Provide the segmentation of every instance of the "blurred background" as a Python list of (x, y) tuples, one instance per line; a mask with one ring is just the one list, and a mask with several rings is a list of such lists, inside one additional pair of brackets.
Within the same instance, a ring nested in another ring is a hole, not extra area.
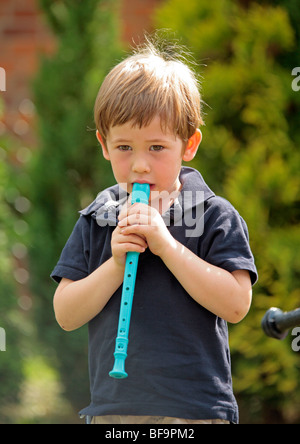
[(240, 324), (229, 327), (234, 387), (240, 408), (241, 423), (300, 423), (300, 354), (292, 350), (292, 334), (282, 341), (267, 338), (262, 332), (260, 322), (266, 310), (272, 306), (291, 311), (300, 306), (300, 81), (291, 72), (300, 65), (300, 10), (298, 0), (216, 0), (209, 2), (202, 0), (38, 0), (0, 0), (0, 62), (1, 69), (0, 121), (0, 327), (6, 330), (6, 351), (0, 351), (0, 424), (80, 423), (76, 412), (89, 403), (87, 356), (87, 328), (68, 334), (60, 330), (54, 318), (52, 300), (56, 287), (49, 276), (78, 217), (78, 211), (92, 201), (100, 191), (114, 182), (110, 166), (101, 156), (94, 134), (93, 107), (96, 95), (103, 78), (112, 67), (125, 57), (131, 45), (142, 41), (144, 32), (167, 28), (170, 36), (188, 47), (197, 65), (196, 69), (202, 80), (203, 107), (205, 122), (203, 143), (192, 165), (200, 170), (210, 187), (218, 194), (230, 200), (247, 222), (260, 279), (254, 288), (253, 305), (248, 317)]

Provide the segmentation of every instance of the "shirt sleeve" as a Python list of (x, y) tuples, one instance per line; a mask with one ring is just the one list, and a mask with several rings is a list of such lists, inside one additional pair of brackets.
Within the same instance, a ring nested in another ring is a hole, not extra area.
[(202, 256), (207, 262), (231, 272), (238, 270), (247, 270), (250, 274), (252, 285), (256, 283), (258, 277), (254, 259), (249, 243), (249, 237), (247, 225), (243, 219), (230, 203), (224, 199), (215, 197), (209, 205), (206, 216), (204, 231), (204, 239), (202, 243)]
[(87, 225), (88, 221), (82, 215), (77, 222), (70, 237), (69, 238), (61, 254), (60, 258), (51, 275), (51, 278), (58, 283), (60, 282), (63, 277), (74, 281), (80, 280), (88, 276), (89, 243), (87, 234), (89, 230)]

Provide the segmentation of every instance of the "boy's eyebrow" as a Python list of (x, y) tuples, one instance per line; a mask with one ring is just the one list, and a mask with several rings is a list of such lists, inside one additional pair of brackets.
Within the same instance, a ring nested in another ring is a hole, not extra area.
[[(151, 139), (144, 141), (147, 143), (166, 143), (170, 141), (169, 139), (165, 138), (154, 138), (156, 139)], [(121, 138), (117, 138), (115, 139), (111, 139), (111, 143), (115, 144), (118, 143), (133, 143), (133, 141), (131, 140)]]
[(148, 143), (166, 143), (170, 140), (166, 138), (160, 138), (158, 139), (151, 139), (145, 141)]
[(117, 138), (115, 139), (111, 139), (111, 143), (115, 144), (116, 143), (130, 143), (133, 141), (122, 138)]

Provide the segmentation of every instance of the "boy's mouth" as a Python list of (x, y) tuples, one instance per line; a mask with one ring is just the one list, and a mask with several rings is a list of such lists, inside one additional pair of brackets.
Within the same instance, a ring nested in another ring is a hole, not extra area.
[(148, 184), (150, 185), (150, 189), (151, 191), (155, 188), (155, 184), (150, 183), (149, 181), (137, 180), (135, 182), (131, 184), (131, 186), (132, 188), (134, 183), (144, 184)]

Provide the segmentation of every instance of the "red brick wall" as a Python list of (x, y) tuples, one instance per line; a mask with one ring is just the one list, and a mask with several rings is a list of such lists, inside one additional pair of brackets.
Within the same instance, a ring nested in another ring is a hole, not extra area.
[[(5, 100), (5, 114), (2, 119), (0, 115), (0, 137), (5, 131), (11, 134), (25, 144), (34, 144), (35, 140), (34, 123), (34, 108), (31, 101), (32, 97), (30, 83), (34, 77), (37, 70), (40, 53), (52, 53), (55, 49), (55, 39), (51, 33), (39, 9), (37, 0), (0, 0), (0, 67), (4, 68), (6, 73), (6, 92), (0, 92), (0, 96)], [(134, 39), (138, 43), (145, 30), (151, 31), (151, 17), (153, 10), (163, 0), (121, 0), (121, 22), (123, 29), (122, 34), (123, 40), (132, 43)]]
[(49, 30), (44, 22), (35, 0), (0, 0), (0, 66), (6, 70), (6, 92), (0, 92), (1, 96), (4, 100), (5, 104), (5, 115), (0, 126), (0, 133), (6, 130), (11, 134), (25, 142), (29, 142), (33, 140), (33, 133), (31, 127), (33, 116), (33, 109), (31, 99), (30, 81), (34, 76), (38, 67), (39, 54), (52, 52), (55, 47), (55, 41)]
[(121, 8), (121, 16), (123, 24), (123, 39), (131, 44), (134, 42), (138, 43), (142, 39), (144, 31), (152, 32), (151, 22), (152, 16), (154, 9), (164, 0), (123, 0)]

